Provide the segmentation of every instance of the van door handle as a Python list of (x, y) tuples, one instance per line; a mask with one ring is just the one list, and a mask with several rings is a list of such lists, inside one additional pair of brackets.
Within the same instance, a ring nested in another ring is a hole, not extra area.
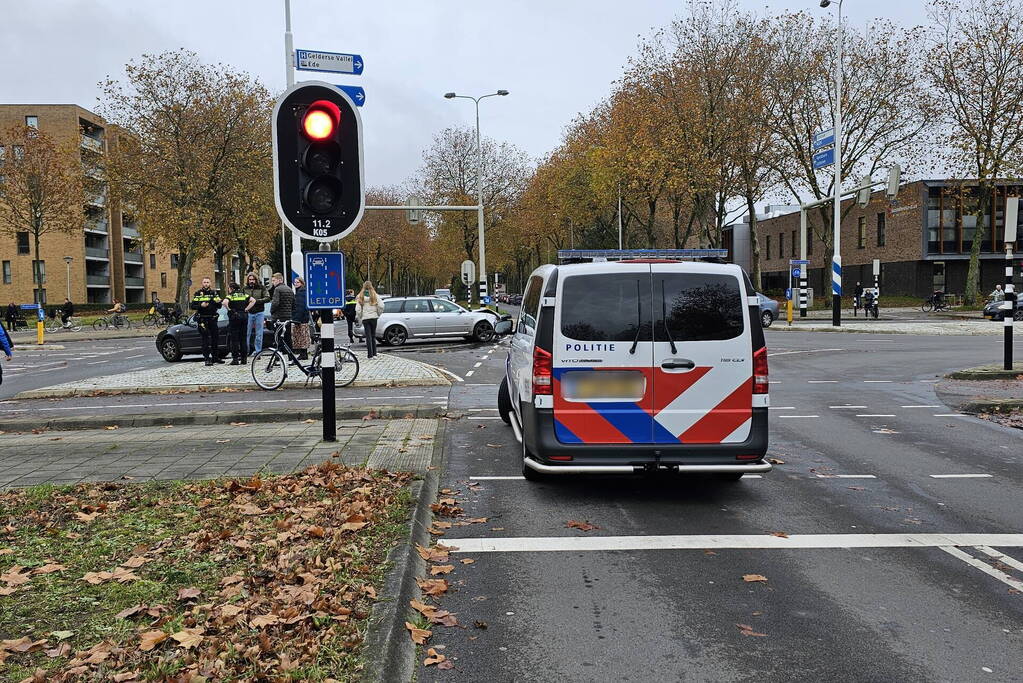
[(689, 359), (669, 359), (662, 362), (661, 367), (665, 369), (685, 369), (690, 370), (695, 367), (695, 363)]

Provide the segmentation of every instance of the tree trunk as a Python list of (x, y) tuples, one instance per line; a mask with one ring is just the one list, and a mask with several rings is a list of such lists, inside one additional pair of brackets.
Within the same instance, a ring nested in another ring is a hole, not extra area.
[(224, 255), (225, 249), (218, 245), (214, 247), (214, 286), (219, 292), (226, 292), (226, 287), (227, 279), (224, 262)]
[(34, 302), (42, 306), (41, 291), (43, 289), (42, 274), (39, 267), (40, 263), (40, 243), (41, 225), (33, 226), (34, 254), (34, 260), (32, 264), (33, 282), (34, 291), (33, 292)]
[[(985, 208), (989, 205), (991, 196), (991, 188), (985, 183), (981, 183), (977, 190), (980, 194), (977, 211), (975, 215), (976, 221), (976, 228), (972, 242), (964, 295), (964, 304), (972, 306), (980, 299), (980, 275), (979, 260), (986, 227), (983, 220), (985, 213)], [(988, 211), (987, 213), (993, 217), (993, 211)]]
[(188, 283), (191, 279), (192, 267), (194, 260), (194, 246), (190, 244), (179, 244), (179, 254), (177, 272), (176, 293), (175, 300), (182, 309), (188, 311), (190, 289)]
[[(746, 198), (749, 215), (750, 247), (750, 277), (754, 288), (759, 292), (762, 288), (761, 279), (760, 248), (757, 233), (757, 223), (755, 207), (755, 200), (751, 190), (747, 188)], [(733, 250), (735, 244), (733, 232)]]

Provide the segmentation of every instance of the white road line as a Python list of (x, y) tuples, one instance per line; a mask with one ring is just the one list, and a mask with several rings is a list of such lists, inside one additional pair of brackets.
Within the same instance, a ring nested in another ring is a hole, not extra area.
[(476, 364), (475, 362), (474, 368), (479, 368), (482, 364), (482, 362), (477, 362)]
[(781, 382), (782, 381), (774, 380), (769, 380), (769, 384), (780, 384)]
[(891, 383), (894, 381), (890, 380), (865, 380), (862, 382), (867, 383)]
[[(955, 547), (945, 546), (938, 546), (940, 549), (987, 574), (1013, 588), (1019, 590), (1023, 589), (1023, 581), (1018, 580), (1007, 574), (990, 566), (981, 560), (975, 558)], [(957, 545), (968, 545), (966, 544), (954, 544)]]
[(795, 408), (796, 407), (790, 406), (769, 406), (769, 410), (794, 410)]
[(864, 409), (868, 407), (864, 405), (833, 405), (828, 408), (835, 409)]
[(982, 545), (974, 547), (976, 549), (1001, 562), (1018, 570), (1023, 571), (1023, 563), (1011, 557), (997, 551), (987, 546)]
[(771, 352), (767, 353), (769, 357), (775, 356), (810, 353), (844, 351), (844, 349), (836, 348), (831, 348), (829, 349), (797, 350), (789, 351)]
[(816, 478), (831, 479), (829, 478), (848, 479), (876, 479), (876, 475), (868, 474), (816, 474)]
[(525, 481), (524, 477), (520, 475), (516, 476), (470, 476), (469, 479), (472, 480), (520, 480)]
[(97, 361), (86, 363), (88, 365), (92, 365), (106, 363), (111, 362), (108, 360), (105, 360), (101, 361)]
[(470, 377), (474, 374), (474, 370), (471, 370), (467, 372), (466, 371), (465, 376), (466, 378)]
[(815, 384), (824, 383), (836, 383), (839, 381), (835, 380), (807, 380), (807, 383)]
[(495, 412), (499, 409), (495, 408), (471, 408), (466, 411), (469, 412)]
[(503, 419), (499, 416), (488, 416), (476, 415), (467, 416), (468, 419), (483, 420), (496, 420)]
[(131, 359), (145, 357), (146, 354), (139, 354), (137, 355), (130, 356), (123, 358), (126, 359)]
[(456, 547), (453, 553), (494, 552), (601, 551), (687, 549), (695, 550), (716, 549), (827, 549), (915, 547), (919, 548), (957, 546), (1023, 547), (1023, 534), (998, 534), (964, 533), (936, 534), (799, 534), (782, 537), (765, 534), (749, 535), (696, 535), (592, 536), (493, 538), (452, 538), (445, 542)]
[(887, 417), (896, 417), (896, 414), (857, 414), (856, 417), (866, 417), (870, 418)]
[(762, 475), (758, 474), (744, 474), (742, 478), (745, 479), (762, 479), (763, 477)]
[(466, 386), (497, 386), (497, 384), (495, 383), (466, 383)]
[(990, 474), (974, 473), (969, 473), (965, 474), (936, 474), (928, 475), (932, 478), (944, 479), (949, 478), (991, 478), (994, 476)]
[(902, 405), (901, 408), (912, 408), (910, 409), (917, 408), (939, 408), (943, 406), (937, 405)]
[(804, 418), (818, 418), (820, 415), (779, 415), (778, 417), (783, 419)]
[(931, 380), (920, 380), (921, 383), (936, 383), (940, 381), (939, 379), (935, 379)]
[(968, 417), (970, 416), (958, 413), (945, 413), (943, 414), (935, 414), (932, 416), (939, 417)]

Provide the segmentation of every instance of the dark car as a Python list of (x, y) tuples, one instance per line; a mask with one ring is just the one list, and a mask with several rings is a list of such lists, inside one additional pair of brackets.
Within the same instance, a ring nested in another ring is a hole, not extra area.
[[(173, 325), (162, 331), (156, 336), (156, 348), (167, 362), (175, 362), (181, 360), (183, 356), (192, 355), (201, 355), (201, 338), (193, 314), (182, 324)], [(226, 317), (222, 314), (218, 320), (220, 357), (226, 357), (228, 353), (228, 323)], [(274, 345), (273, 331), (264, 328), (263, 349)]]
[(511, 305), (519, 306), (522, 302), (522, 298), (523, 298), (521, 294), (510, 294), (507, 302)]
[[(1000, 321), (1004, 320), (1004, 308), (1003, 310), (1004, 301), (994, 300), (989, 300), (985, 306), (982, 313), (982, 317), (996, 321)], [(1018, 299), (1016, 303), (1017, 307), (1013, 317), (1014, 321), (1023, 321), (1023, 306), (1022, 308)]]

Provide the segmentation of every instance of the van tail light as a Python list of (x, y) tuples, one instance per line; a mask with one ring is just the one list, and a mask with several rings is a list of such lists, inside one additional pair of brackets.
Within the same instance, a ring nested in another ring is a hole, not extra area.
[(766, 346), (756, 351), (753, 356), (753, 394), (767, 394), (769, 385), (768, 374), (768, 364), (767, 349)]
[(532, 377), (533, 391), (534, 395), (552, 395), (553, 391), (552, 380), (552, 355), (550, 352), (538, 347), (534, 347), (533, 356)]

